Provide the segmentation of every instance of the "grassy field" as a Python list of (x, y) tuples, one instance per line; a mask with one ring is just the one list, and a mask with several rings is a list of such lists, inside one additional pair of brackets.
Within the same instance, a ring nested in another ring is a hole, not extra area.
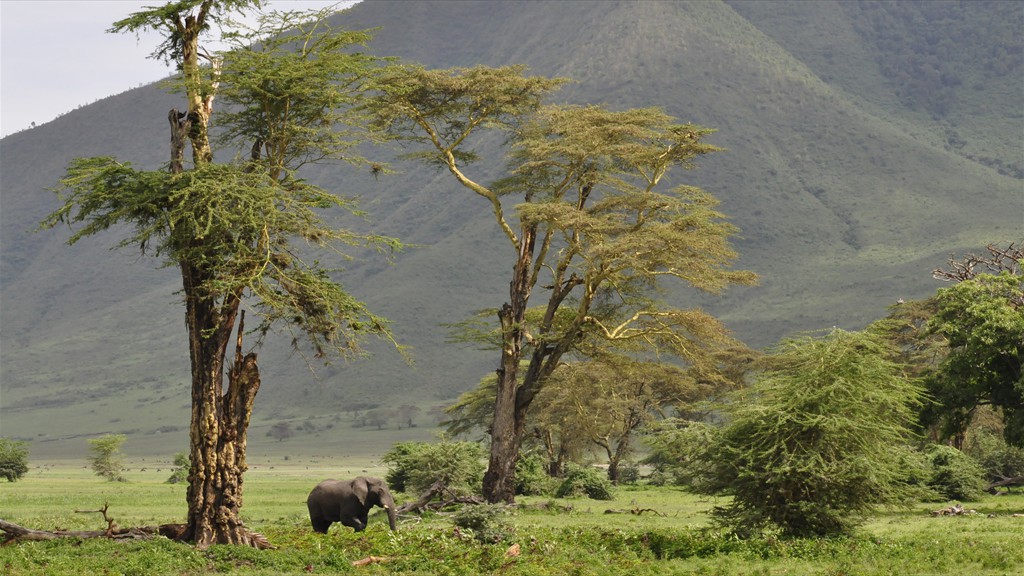
[[(784, 540), (768, 537), (741, 542), (709, 526), (707, 511), (719, 502), (670, 488), (622, 487), (612, 502), (577, 499), (520, 498), (521, 508), (507, 518), (514, 530), (506, 542), (485, 545), (457, 530), (447, 513), (401, 518), (398, 533), (389, 532), (383, 515), (371, 516), (370, 528), (358, 534), (336, 524), (326, 537), (310, 530), (303, 501), (313, 484), (340, 471), (306, 464), (256, 466), (246, 477), (244, 517), (248, 526), (268, 536), (277, 549), (265, 551), (219, 546), (203, 551), (165, 540), (116, 542), (99, 539), (25, 543), (0, 547), (0, 572), (11, 575), (46, 574), (306, 574), (311, 573), (580, 575), (647, 574), (902, 574), (1017, 574), (1024, 570), (1024, 517), (1011, 516), (1024, 511), (1024, 493), (993, 497), (968, 505), (979, 513), (960, 517), (932, 517), (928, 512), (939, 504), (919, 504), (907, 510), (880, 512), (852, 537), (832, 540)], [(126, 483), (105, 483), (84, 468), (53, 464), (37, 466), (18, 483), (0, 483), (0, 518), (35, 529), (97, 530), (106, 527), (97, 509), (109, 504), (109, 514), (123, 527), (183, 521), (185, 486), (163, 484), (169, 470), (133, 468)], [(353, 462), (352, 473), (382, 474), (378, 464)], [(388, 560), (354, 568), (352, 562), (372, 555)], [(648, 508), (657, 513), (605, 513)], [(519, 556), (506, 555), (511, 545), (519, 544)], [(397, 495), (400, 503), (411, 496)]]

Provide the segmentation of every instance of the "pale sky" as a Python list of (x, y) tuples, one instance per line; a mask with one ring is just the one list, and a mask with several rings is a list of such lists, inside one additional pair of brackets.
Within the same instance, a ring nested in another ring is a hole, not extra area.
[[(159, 36), (151, 32), (137, 38), (131, 34), (110, 34), (105, 32), (113, 23), (146, 6), (160, 6), (164, 0), (0, 0), (0, 137), (31, 127), (31, 122), (40, 125), (81, 106), (169, 76), (173, 71), (161, 62), (147, 57), (159, 43)], [(267, 9), (296, 10), (324, 7), (340, 3), (335, 1), (289, 0), (271, 0)], [(356, 2), (348, 1), (340, 4), (350, 5)]]

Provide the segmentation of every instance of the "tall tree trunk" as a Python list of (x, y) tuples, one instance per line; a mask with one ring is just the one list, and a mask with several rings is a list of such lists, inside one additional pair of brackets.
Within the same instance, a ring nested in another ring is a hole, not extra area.
[(187, 310), (192, 368), (192, 410), (190, 428), (190, 470), (187, 494), (188, 514), (184, 539), (204, 549), (212, 544), (240, 544), (264, 547), (266, 540), (245, 528), (240, 517), (242, 502), (243, 474), (246, 469), (247, 430), (255, 397), (261, 383), (255, 354), (242, 355), (243, 320), (239, 320), (235, 358), (228, 377), (228, 391), (223, 393), (224, 359), (239, 305), (237, 298), (219, 311), (207, 300), (195, 296), (194, 269), (183, 264), (183, 275), (186, 288)]
[(536, 232), (536, 226), (524, 226), (518, 247), (519, 253), (510, 287), (510, 303), (505, 304), (498, 313), (502, 329), (503, 344), (500, 367), (497, 371), (497, 386), (494, 417), (491, 432), (491, 443), (489, 463), (483, 479), (483, 496), (490, 503), (513, 503), (515, 493), (515, 469), (519, 453), (519, 448), (525, 426), (525, 419), (517, 408), (518, 374), (525, 336), (525, 316), (532, 285), (532, 265)]
[[(186, 305), (186, 324), (188, 332), (192, 378), (190, 437), (190, 467), (187, 494), (188, 516), (182, 539), (193, 542), (201, 549), (213, 544), (241, 544), (264, 548), (270, 546), (264, 537), (245, 528), (240, 517), (242, 502), (243, 474), (247, 468), (246, 461), (247, 431), (256, 394), (261, 386), (256, 354), (243, 355), (244, 312), (238, 323), (235, 358), (228, 377), (228, 392), (224, 394), (223, 385), (226, 352), (241, 304), (241, 292), (224, 295), (222, 303), (205, 293), (208, 274), (192, 263), (180, 261)], [(182, 173), (185, 141), (188, 137), (193, 146), (194, 160), (198, 161), (193, 116), (172, 109), (168, 116), (171, 127), (171, 160), (169, 166), (171, 174)]]

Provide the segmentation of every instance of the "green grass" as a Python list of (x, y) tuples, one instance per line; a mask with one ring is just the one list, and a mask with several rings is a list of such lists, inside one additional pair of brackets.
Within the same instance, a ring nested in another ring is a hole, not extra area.
[[(311, 532), (303, 503), (309, 488), (322, 478), (338, 474), (336, 469), (289, 463), (255, 468), (246, 475), (244, 516), (247, 526), (266, 535), (277, 549), (263, 551), (219, 545), (205, 551), (165, 540), (118, 542), (99, 539), (23, 543), (0, 547), (0, 572), (12, 575), (102, 574), (179, 575), (206, 574), (292, 574), (325, 573), (456, 575), (501, 574), (525, 575), (820, 574), (843, 575), (892, 574), (1013, 574), (1024, 570), (1024, 519), (1010, 515), (1024, 511), (1024, 494), (992, 496), (971, 505), (979, 514), (967, 517), (932, 517), (928, 512), (939, 504), (919, 504), (908, 510), (880, 512), (849, 538), (784, 540), (768, 537), (743, 542), (709, 526), (707, 511), (721, 501), (694, 496), (673, 488), (625, 487), (618, 489), (615, 500), (559, 499), (552, 503), (572, 510), (554, 512), (535, 505), (548, 502), (547, 498), (520, 498), (521, 509), (509, 518), (515, 530), (507, 543), (484, 544), (456, 531), (447, 513), (402, 517), (398, 533), (388, 531), (383, 515), (371, 516), (370, 528), (358, 534), (336, 524), (326, 537)], [(34, 469), (18, 483), (0, 483), (0, 518), (35, 529), (101, 530), (105, 523), (95, 510), (109, 503), (109, 513), (122, 527), (183, 521), (185, 487), (162, 484), (167, 471), (128, 472), (130, 483), (108, 483), (79, 467), (48, 465)], [(389, 561), (356, 568), (350, 562), (369, 556), (386, 557)], [(606, 514), (607, 509), (625, 510), (650, 507), (659, 514)], [(371, 460), (350, 464), (373, 475), (383, 473)], [(505, 556), (511, 544), (520, 544), (520, 556)]]

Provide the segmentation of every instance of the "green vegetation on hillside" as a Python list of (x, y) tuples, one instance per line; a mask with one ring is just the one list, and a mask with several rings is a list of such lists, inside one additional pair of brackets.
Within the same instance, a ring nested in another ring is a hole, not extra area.
[[(669, 115), (719, 130), (707, 141), (727, 151), (708, 156), (686, 177), (721, 200), (719, 208), (738, 228), (739, 267), (758, 272), (762, 284), (705, 300), (683, 294), (683, 300), (719, 317), (738, 339), (757, 349), (802, 331), (837, 327), (855, 331), (882, 316), (893, 303), (929, 297), (940, 285), (929, 273), (945, 256), (1020, 237), (1022, 180), (1012, 175), (1024, 145), (1024, 117), (1020, 110), (1024, 66), (998, 73), (999, 45), (1013, 51), (1021, 36), (1002, 33), (1023, 27), (1021, 3), (873, 2), (582, 2), (567, 11), (562, 2), (364, 2), (331, 19), (344, 29), (379, 28), (370, 51), (422, 63), (425, 67), (525, 64), (534, 74), (575, 78), (558, 96), (568, 103), (603, 102), (616, 111), (659, 102)], [(139, 170), (158, 170), (167, 160), (167, 110), (180, 102), (155, 85), (124, 92), (0, 141), (3, 207), (0, 211), (0, 426), (5, 436), (29, 442), (33, 457), (82, 459), (86, 438), (108, 432), (129, 434), (128, 454), (169, 457), (186, 446), (190, 377), (177, 309), (181, 279), (172, 269), (151, 269), (130, 251), (108, 251), (124, 237), (117, 230), (68, 251), (66, 230), (47, 235), (29, 233), (55, 205), (46, 188), (58, 180), (72, 157), (89, 154), (135, 159)], [(424, 175), (399, 159), (396, 151), (390, 176), (320, 167), (302, 172), (310, 183), (360, 196), (373, 230), (417, 244), (393, 263), (324, 262), (344, 269), (345, 289), (393, 322), (396, 337), (414, 350), (414, 368), (386, 346), (370, 346), (367, 360), (312, 371), (289, 348), (289, 335), (269, 333), (261, 358), (264, 379), (253, 417), (252, 458), (286, 451), (339, 458), (352, 452), (379, 455), (396, 441), (430, 439), (425, 422), (398, 431), (395, 423), (351, 429), (347, 407), (358, 404), (444, 406), (495, 369), (491, 355), (447, 341), (444, 324), (493, 305), (505, 292), (500, 239), (478, 224), (487, 208), (451, 200), (452, 186), (441, 175)], [(963, 79), (943, 117), (901, 100), (879, 63), (932, 54), (948, 35), (962, 52), (940, 68)], [(264, 434), (277, 422), (289, 421), (296, 436), (280, 443)], [(875, 18), (889, 38), (883, 53), (872, 37)], [(480, 170), (495, 178), (501, 166), (480, 165)], [(317, 430), (299, 428), (309, 419)]]

